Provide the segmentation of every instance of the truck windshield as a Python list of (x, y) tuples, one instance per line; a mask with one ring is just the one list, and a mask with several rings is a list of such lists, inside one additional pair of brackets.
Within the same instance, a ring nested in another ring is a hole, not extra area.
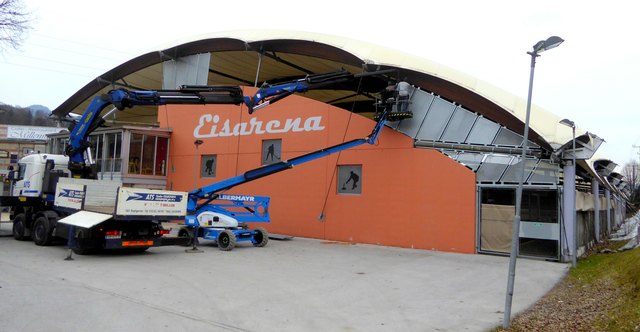
[(26, 164), (19, 163), (18, 166), (18, 172), (17, 176), (15, 180), (18, 181), (24, 179), (24, 177), (26, 169)]

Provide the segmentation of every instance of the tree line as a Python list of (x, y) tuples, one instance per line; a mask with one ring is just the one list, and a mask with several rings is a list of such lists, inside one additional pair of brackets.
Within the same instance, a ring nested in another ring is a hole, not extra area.
[(49, 116), (51, 112), (43, 106), (36, 106), (32, 108), (26, 108), (13, 106), (5, 104), (0, 104), (0, 124), (35, 126), (44, 126), (53, 127), (57, 126), (57, 121)]

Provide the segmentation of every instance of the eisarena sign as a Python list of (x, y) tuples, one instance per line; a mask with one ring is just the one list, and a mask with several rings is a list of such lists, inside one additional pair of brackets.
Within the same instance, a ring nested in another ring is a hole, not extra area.
[(304, 119), (300, 117), (294, 118), (289, 118), (283, 121), (277, 120), (262, 121), (252, 117), (248, 122), (242, 122), (231, 125), (229, 118), (222, 123), (219, 115), (204, 114), (200, 117), (198, 126), (195, 128), (193, 133), (195, 138), (227, 137), (232, 136), (259, 135), (267, 133), (270, 134), (278, 133), (297, 132), (322, 131), (326, 128), (321, 125), (322, 120), (322, 116), (314, 116)]
[(65, 128), (55, 127), (48, 127), (26, 126), (7, 126), (7, 138), (13, 139), (34, 140), (48, 140), (47, 134), (53, 134), (58, 133), (61, 131), (66, 130)]

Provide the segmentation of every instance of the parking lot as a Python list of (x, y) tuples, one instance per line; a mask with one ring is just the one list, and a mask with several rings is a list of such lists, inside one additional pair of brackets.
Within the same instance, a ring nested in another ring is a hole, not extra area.
[[(484, 331), (502, 323), (509, 257), (457, 254), (366, 245), (355, 245), (301, 238), (284, 241), (271, 240), (265, 248), (256, 248), (244, 242), (230, 252), (219, 251), (211, 242), (202, 242), (202, 253), (186, 253), (183, 247), (152, 248), (143, 254), (74, 256), (74, 261), (64, 261), (68, 251), (64, 246), (39, 247), (30, 242), (17, 242), (10, 235), (10, 224), (2, 224), (0, 231), (0, 331), (401, 331)], [(519, 259), (513, 304), (514, 314), (528, 307), (555, 285), (567, 271), (567, 264)]]

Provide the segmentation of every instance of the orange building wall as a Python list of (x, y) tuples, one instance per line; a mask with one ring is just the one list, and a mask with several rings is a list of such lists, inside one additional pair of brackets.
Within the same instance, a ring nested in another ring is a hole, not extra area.
[[(292, 169), (232, 188), (228, 193), (267, 196), (271, 198), (270, 213), (272, 222), (263, 225), (269, 232), (311, 238), (467, 253), (475, 253), (475, 174), (436, 150), (414, 148), (412, 139), (389, 128), (384, 128), (376, 145), (364, 145), (297, 166)], [(249, 115), (245, 107), (230, 105), (172, 105), (160, 107), (158, 116), (161, 127), (173, 128), (170, 147), (168, 182), (171, 189), (186, 191), (231, 177), (260, 166), (262, 141), (269, 139), (282, 139), (282, 160), (288, 159), (351, 139), (364, 137), (370, 133), (375, 123), (367, 118), (300, 96), (291, 96)], [(289, 118), (301, 117), (301, 124), (309, 117), (318, 117), (321, 130), (283, 133), (221, 136), (220, 133), (230, 133), (238, 122), (248, 123), (252, 118), (265, 124), (276, 119), (282, 124)], [(362, 164), (362, 195), (337, 194), (337, 165), (355, 165)], [(194, 186), (195, 139), (205, 141), (198, 148), (198, 155), (217, 154), (216, 178), (199, 178), (200, 159), (197, 163), (198, 178)], [(217, 127), (212, 131), (212, 124), (204, 121), (219, 116)], [(194, 129), (200, 124), (204, 125), (197, 131), (201, 137), (194, 137)], [(224, 131), (224, 123), (228, 118), (229, 130)], [(219, 136), (205, 138), (213, 133)]]

